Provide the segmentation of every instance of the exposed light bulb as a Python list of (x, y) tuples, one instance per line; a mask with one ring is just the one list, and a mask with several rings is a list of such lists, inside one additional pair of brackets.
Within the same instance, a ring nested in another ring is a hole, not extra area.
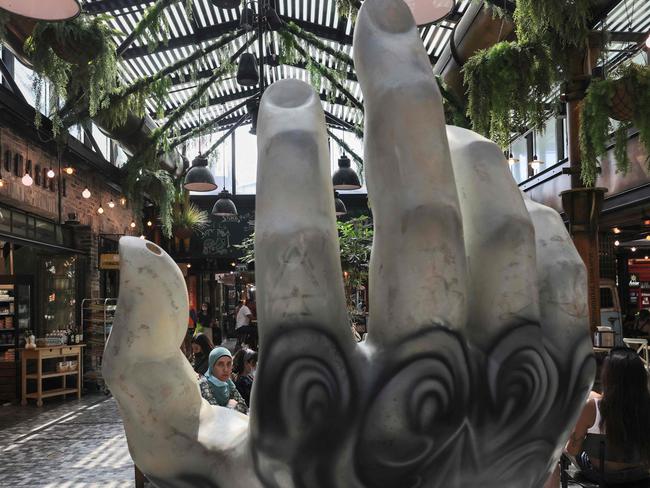
[(125, 197), (121, 197), (120, 200), (119, 199), (121, 205), (124, 206), (126, 205), (126, 199)]
[(86, 187), (82, 192), (82, 197), (86, 199), (88, 199), (91, 197), (91, 193), (89, 189)]
[(231, 262), (231, 266), (235, 267), (236, 265), (236, 263), (235, 262)]
[(111, 199), (108, 203), (109, 208), (111, 208), (111, 209), (115, 207), (115, 204), (113, 200)]
[(136, 226), (136, 225), (135, 221), (131, 221), (130, 226), (131, 228), (135, 228)]
[(145, 235), (140, 235), (140, 239), (144, 239), (143, 240), (145, 239)]
[(637, 251), (636, 250), (636, 247), (632, 247), (631, 250), (633, 252)]
[(100, 215), (104, 213), (104, 210), (102, 206), (100, 205), (98, 209), (97, 210), (98, 214), (100, 214)]
[(615, 246), (619, 246), (620, 244), (620, 243), (617, 239), (614, 243)]
[(55, 173), (53, 169), (49, 169), (46, 174), (47, 177), (51, 179), (55, 177)]
[(153, 222), (150, 220), (148, 220), (146, 225), (149, 227), (153, 226)]
[(650, 235), (646, 235), (645, 239), (648, 240), (650, 240)]
[(71, 175), (74, 173), (74, 168), (70, 166), (67, 166), (64, 170), (66, 174)]
[(188, 269), (191, 268), (191, 264), (189, 263), (187, 263), (187, 267)]
[(26, 172), (24, 176), (22, 177), (22, 181), (23, 185), (28, 186), (28, 187), (32, 185), (34, 181), (30, 174)]
[(620, 228), (616, 227), (615, 226), (612, 230), (614, 234), (620, 234), (621, 232)]
[(644, 259), (647, 260), (650, 258), (648, 256), (644, 256)]
[(0, 188), (4, 187), (4, 180), (0, 178)]

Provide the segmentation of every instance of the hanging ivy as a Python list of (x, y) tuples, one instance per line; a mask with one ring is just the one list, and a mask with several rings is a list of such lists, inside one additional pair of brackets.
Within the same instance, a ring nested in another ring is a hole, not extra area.
[(316, 36), (309, 32), (301, 28), (293, 22), (289, 22), (285, 24), (286, 30), (292, 34), (302, 39), (311, 45), (326, 53), (351, 67), (355, 66), (352, 58), (344, 52), (333, 48), (327, 45)]
[(134, 28), (131, 34), (134, 40), (142, 36), (145, 38), (148, 50), (151, 52), (156, 49), (161, 41), (166, 46), (169, 39), (169, 24), (164, 11), (169, 5), (178, 0), (157, 0), (155, 3), (146, 9), (142, 18)]
[[(614, 155), (616, 159), (616, 171), (625, 173), (629, 170), (630, 162), (627, 150), (628, 144), (628, 130), (635, 126), (639, 131), (639, 138), (647, 153), (650, 154), (650, 67), (631, 63), (620, 68), (612, 79), (594, 80), (589, 87), (582, 105), (580, 132), (580, 145), (582, 156), (582, 164), (581, 179), (586, 186), (593, 186), (596, 180), (599, 164), (598, 158), (607, 150), (613, 127), (611, 119), (614, 98), (618, 91), (622, 91), (622, 96), (627, 96), (627, 104), (631, 109), (630, 120), (623, 120), (616, 129)], [(650, 155), (644, 163), (650, 169)], [(625, 102), (620, 99), (617, 103)]]
[(436, 79), (443, 101), (443, 107), (445, 115), (446, 124), (466, 128), (470, 128), (471, 124), (466, 115), (467, 108), (466, 107), (462, 100), (458, 99), (448, 88), (440, 76), (436, 75)]
[(63, 127), (59, 112), (59, 102), (71, 97), (75, 98), (82, 95), (88, 106), (90, 115), (94, 116), (98, 111), (108, 106), (108, 96), (116, 89), (118, 81), (117, 64), (113, 37), (119, 33), (109, 26), (107, 16), (90, 16), (82, 15), (72, 20), (63, 22), (38, 22), (31, 35), (26, 39), (24, 48), (32, 63), (36, 72), (33, 83), (36, 96), (36, 125), (40, 126), (40, 112), (42, 100), (43, 78), (49, 79), (52, 85), (53, 96), (49, 98), (48, 111), (52, 120), (54, 135), (58, 135)]
[(540, 43), (501, 42), (488, 49), (481, 50), (471, 56), (463, 68), (464, 79), (468, 95), (468, 105), (467, 114), (471, 119), (474, 130), (494, 140), (502, 146), (507, 146), (512, 130), (529, 124), (540, 129), (544, 127), (546, 116), (545, 101), (550, 94), (556, 77), (556, 72), (548, 50)]

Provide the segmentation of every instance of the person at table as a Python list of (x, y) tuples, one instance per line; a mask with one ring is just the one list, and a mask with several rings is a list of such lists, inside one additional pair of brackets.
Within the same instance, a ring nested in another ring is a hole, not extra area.
[(215, 348), (209, 338), (204, 334), (200, 333), (193, 337), (191, 342), (192, 352), (190, 362), (193, 368), (196, 373), (202, 375), (206, 373), (208, 369), (208, 360), (210, 352)]
[(228, 349), (224, 347), (216, 347), (210, 352), (208, 362), (208, 369), (204, 375), (199, 378), (199, 385), (202, 397), (207, 400), (210, 404), (235, 409), (242, 413), (248, 413), (248, 408), (246, 403), (240, 394), (231, 378), (232, 372), (232, 355)]
[(607, 442), (607, 452), (604, 470), (604, 482), (613, 484), (617, 483), (650, 479), (650, 395), (646, 370), (638, 354), (629, 348), (618, 347), (612, 349), (605, 359), (601, 375), (603, 391), (601, 399), (594, 395), (589, 399), (582, 411), (566, 447), (566, 452), (574, 458), (584, 477), (595, 482), (601, 482), (599, 460), (591, 458), (583, 448), (587, 434), (605, 434)]

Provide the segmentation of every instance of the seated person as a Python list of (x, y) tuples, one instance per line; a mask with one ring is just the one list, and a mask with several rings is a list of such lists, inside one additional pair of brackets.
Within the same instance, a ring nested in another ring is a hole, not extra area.
[(635, 328), (635, 336), (638, 337), (646, 338), (650, 337), (650, 313), (647, 309), (643, 309), (639, 311), (639, 312)]
[(250, 349), (240, 349), (235, 355), (233, 359), (233, 377), (237, 389), (248, 405), (250, 406), (250, 398), (257, 362), (257, 352)]
[(214, 347), (207, 336), (204, 334), (200, 333), (192, 338), (191, 344), (192, 352), (190, 362), (195, 372), (200, 375), (204, 375), (208, 370), (208, 359), (210, 353)]
[(232, 356), (229, 350), (223, 347), (217, 347), (210, 352), (208, 362), (208, 369), (206, 373), (198, 379), (202, 397), (207, 400), (210, 404), (236, 409), (242, 413), (247, 413), (248, 409), (244, 400), (239, 393), (235, 385), (231, 379), (232, 369)]
[[(633, 350), (626, 348), (613, 348), (605, 359), (601, 377), (603, 392), (601, 398), (592, 395), (583, 409), (566, 447), (567, 453), (575, 458), (583, 476), (591, 481), (611, 484), (631, 482), (650, 478), (650, 395), (646, 370), (640, 358)], [(587, 453), (585, 449), (585, 440), (588, 434), (605, 434), (607, 446), (605, 456), (604, 477), (601, 481), (601, 469), (597, 455)]]

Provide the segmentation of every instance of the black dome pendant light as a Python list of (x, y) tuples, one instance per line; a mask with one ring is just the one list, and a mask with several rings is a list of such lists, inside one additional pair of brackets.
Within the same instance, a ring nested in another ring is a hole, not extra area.
[[(186, 190), (198, 192), (207, 192), (215, 190), (218, 188), (213, 175), (208, 165), (208, 158), (201, 153), (201, 134), (199, 134), (199, 153), (194, 159), (191, 166), (185, 176), (183, 185)], [(199, 106), (199, 128), (201, 125), (201, 106)]]
[(240, 2), (239, 0), (211, 0), (212, 3), (219, 8), (226, 9), (231, 9), (236, 8), (239, 6)]
[(332, 178), (333, 186), (335, 190), (355, 190), (361, 188), (361, 185), (359, 177), (355, 171), (351, 167), (351, 161), (346, 154), (342, 154), (338, 160), (338, 168)]
[(226, 168), (224, 158), (223, 186), (222, 191), (218, 194), (218, 198), (214, 205), (211, 213), (216, 216), (225, 217), (229, 217), (238, 215), (237, 209), (234, 203), (231, 198), (231, 195), (226, 188), (226, 178), (225, 174)]
[(259, 76), (256, 58), (254, 54), (246, 52), (241, 54), (238, 65), (237, 76), (236, 78), (238, 83), (243, 86), (256, 86), (259, 82)]
[(347, 214), (347, 209), (343, 201), (339, 198), (339, 194), (335, 190), (334, 194), (335, 200), (335, 214), (337, 217), (342, 216)]

